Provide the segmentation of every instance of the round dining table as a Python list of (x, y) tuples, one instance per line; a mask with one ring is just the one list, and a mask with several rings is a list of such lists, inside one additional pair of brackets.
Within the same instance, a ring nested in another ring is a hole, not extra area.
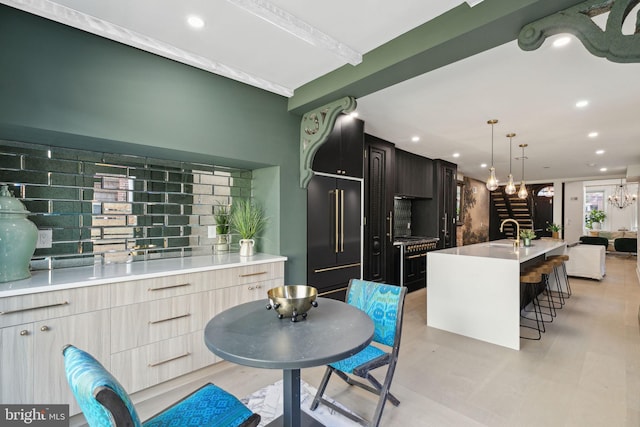
[(365, 348), (372, 340), (374, 329), (373, 322), (365, 312), (343, 302), (326, 298), (317, 298), (318, 306), (310, 310), (305, 320), (292, 321), (288, 318), (279, 319), (275, 311), (266, 309), (267, 300), (249, 302), (232, 307), (214, 316), (207, 324), (204, 331), (205, 342), (210, 351), (224, 359), (237, 364), (259, 368), (283, 369), (283, 415), (271, 422), (268, 426), (301, 427), (324, 425), (300, 409), (300, 369), (328, 364), (352, 356)]

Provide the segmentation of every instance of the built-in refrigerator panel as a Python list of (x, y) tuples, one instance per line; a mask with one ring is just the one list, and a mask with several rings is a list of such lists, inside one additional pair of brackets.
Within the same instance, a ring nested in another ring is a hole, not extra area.
[(310, 180), (307, 191), (307, 284), (316, 287), (320, 295), (343, 300), (349, 279), (361, 277), (362, 245), (362, 179), (349, 179), (317, 174)]

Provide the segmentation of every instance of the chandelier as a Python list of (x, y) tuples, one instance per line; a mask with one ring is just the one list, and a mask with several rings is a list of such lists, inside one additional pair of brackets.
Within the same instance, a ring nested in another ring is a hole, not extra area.
[(637, 195), (635, 194), (632, 195), (628, 193), (627, 185), (622, 183), (622, 178), (619, 184), (616, 188), (613, 195), (608, 196), (608, 200), (609, 204), (622, 210), (636, 201)]

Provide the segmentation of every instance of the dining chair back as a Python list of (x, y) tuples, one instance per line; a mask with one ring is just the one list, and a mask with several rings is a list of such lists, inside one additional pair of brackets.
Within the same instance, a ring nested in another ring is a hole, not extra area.
[(116, 379), (90, 354), (71, 345), (66, 345), (63, 350), (66, 377), (73, 393), (90, 427), (162, 427), (191, 425), (217, 427), (256, 427), (260, 421), (260, 416), (253, 413), (235, 397), (210, 382), (144, 422), (141, 421), (128, 394)]
[[(316, 395), (311, 405), (311, 410), (315, 410), (320, 403), (333, 409), (360, 424), (377, 427), (380, 422), (385, 404), (388, 399), (395, 407), (399, 405), (399, 400), (389, 392), (398, 358), (402, 328), (404, 305), (407, 288), (388, 284), (352, 279), (349, 284), (347, 291), (346, 302), (360, 309), (369, 315), (374, 324), (374, 331), (373, 342), (381, 345), (370, 345), (360, 352), (350, 357), (331, 364), (327, 368)], [(373, 416), (370, 421), (343, 408), (323, 398), (324, 393), (330, 377), (334, 373), (350, 385), (354, 385), (378, 395), (378, 402)], [(387, 366), (384, 381), (380, 382), (370, 372), (383, 366)], [(367, 380), (369, 384), (356, 380), (353, 375)]]

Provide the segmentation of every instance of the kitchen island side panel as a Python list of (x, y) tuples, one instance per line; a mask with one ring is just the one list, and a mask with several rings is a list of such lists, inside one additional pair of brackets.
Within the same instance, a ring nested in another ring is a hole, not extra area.
[(519, 282), (520, 263), (516, 260), (468, 256), (458, 256), (437, 251), (427, 254), (427, 325), (436, 328), (495, 344), (518, 350), (520, 345), (519, 328), (520, 287)]

